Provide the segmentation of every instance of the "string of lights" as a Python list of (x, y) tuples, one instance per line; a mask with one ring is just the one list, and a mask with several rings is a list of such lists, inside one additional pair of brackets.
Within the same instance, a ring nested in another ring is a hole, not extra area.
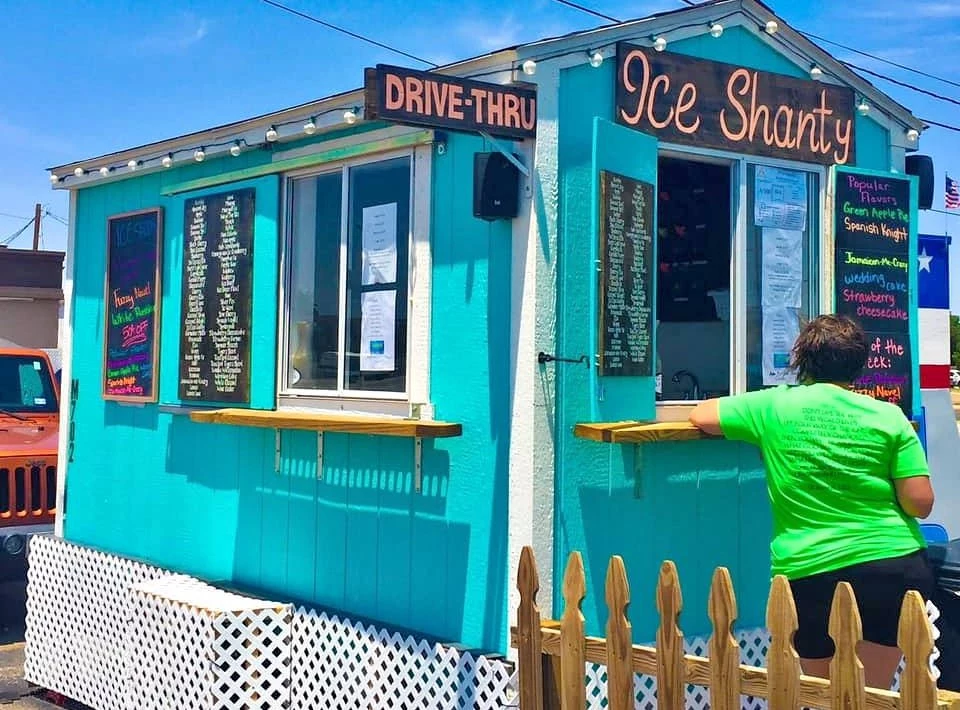
[(805, 32), (797, 30), (802, 34), (810, 39), (826, 43), (879, 62), (884, 63), (915, 74), (951, 85), (960, 88), (960, 83), (940, 76), (902, 64), (893, 61), (849, 46), (817, 35), (812, 33)]
[[(104, 165), (97, 168), (76, 167), (72, 176), (50, 175), (51, 183), (58, 184), (74, 177), (79, 179), (97, 172), (105, 178), (125, 168), (129, 171), (151, 167), (169, 168), (177, 162), (191, 159), (199, 163), (211, 155), (228, 153), (235, 157), (250, 149), (259, 149), (274, 143), (283, 137), (290, 138), (300, 135), (311, 136), (319, 129), (318, 119), (334, 113), (342, 113), (342, 123), (353, 124), (361, 117), (361, 108), (356, 106), (341, 106), (318, 113), (301, 124), (302, 118), (272, 125), (265, 132), (262, 140), (248, 142), (246, 137), (167, 152), (128, 161), (125, 165)], [(357, 39), (435, 68), (437, 64), (359, 33), (338, 26), (273, 0), (262, 0), (265, 4)], [(724, 32), (723, 21), (740, 13), (736, 10), (707, 22), (684, 23), (662, 30), (648, 39), (654, 51), (664, 51), (668, 44), (669, 35), (686, 29), (699, 28), (718, 39)], [(537, 62), (572, 54), (568, 48), (523, 60), (520, 66), (504, 67), (467, 74), (464, 78), (475, 78), (519, 70), (528, 77), (536, 74)], [(778, 41), (802, 59), (806, 57), (806, 52), (795, 45), (781, 34), (776, 20), (759, 18), (751, 16), (761, 30)], [(595, 68), (601, 66), (604, 60), (604, 51), (616, 42), (595, 46), (586, 51), (585, 61)], [(553, 0), (559, 3), (611, 22), (621, 22), (612, 16), (601, 13), (571, 0)], [(846, 63), (848, 67), (909, 88), (915, 88), (884, 75)], [(960, 127), (945, 123), (920, 118), (925, 124), (948, 130), (960, 132)], [(863, 96), (857, 99), (857, 111), (865, 116), (872, 108)], [(826, 75), (825, 69), (813, 64), (809, 70), (811, 79), (818, 80)], [(912, 128), (907, 128), (905, 134), (908, 142), (915, 143), (920, 133)], [(921, 89), (916, 89), (937, 98), (960, 105), (958, 100)], [(683, 0), (688, 6), (699, 7), (698, 3), (688, 0)], [(890, 118), (896, 120), (890, 113), (879, 109)], [(291, 126), (297, 126), (294, 133), (287, 131)]]
[[(73, 177), (81, 178), (97, 172), (105, 178), (126, 168), (129, 172), (152, 167), (170, 168), (178, 161), (191, 158), (196, 162), (203, 162), (207, 157), (218, 154), (228, 154), (236, 158), (249, 149), (258, 149), (278, 141), (287, 133), (286, 129), (296, 125), (296, 134), (310, 136), (319, 130), (318, 120), (326, 116), (339, 113), (344, 124), (353, 125), (360, 117), (362, 110), (359, 106), (340, 106), (312, 115), (304, 122), (300, 119), (272, 124), (264, 133), (262, 141), (250, 142), (243, 138), (203, 144), (193, 148), (187, 148), (170, 151), (139, 159), (131, 159), (125, 164), (104, 165), (98, 168), (90, 168), (76, 167), (73, 172)], [(53, 184), (63, 183), (71, 177), (51, 174), (50, 179)]]
[[(939, 100), (956, 104), (960, 104), (958, 100), (951, 97), (917, 88), (882, 74), (859, 68), (849, 63), (841, 62), (852, 69), (861, 70), (876, 77), (928, 95)], [(769, 36), (775, 36), (783, 44), (790, 47), (798, 55), (803, 56), (804, 52), (790, 43), (778, 33), (778, 23), (774, 20), (769, 20), (761, 27)], [(954, 131), (960, 131), (960, 127), (936, 121), (920, 118), (920, 120), (929, 125)], [(822, 68), (813, 65), (811, 69), (811, 79), (821, 79), (826, 74)], [(858, 109), (862, 115), (871, 109), (862, 97), (858, 102)], [(891, 62), (887, 63), (921, 74), (925, 74), (924, 72)], [(661, 37), (682, 28), (672, 28), (659, 33)], [(841, 45), (846, 49), (874, 58), (872, 55)], [(698, 7), (699, 4), (690, 0), (681, 1), (692, 7)], [(801, 31), (802, 35), (824, 40), (814, 35), (809, 35)], [(589, 14), (596, 14), (591, 9), (584, 9)], [(660, 46), (655, 41), (654, 48), (660, 50)], [(558, 3), (563, 0), (553, 0)], [(941, 78), (929, 75), (933, 78)], [(665, 48), (665, 42), (662, 47)]]

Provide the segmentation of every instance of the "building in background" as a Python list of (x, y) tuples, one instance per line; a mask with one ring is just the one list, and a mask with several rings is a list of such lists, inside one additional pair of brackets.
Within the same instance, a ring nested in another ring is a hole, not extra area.
[(7, 347), (17, 346), (27, 348), (55, 349), (59, 347), (60, 333), (60, 318), (63, 301), (62, 281), (65, 252), (0, 248), (0, 343)]

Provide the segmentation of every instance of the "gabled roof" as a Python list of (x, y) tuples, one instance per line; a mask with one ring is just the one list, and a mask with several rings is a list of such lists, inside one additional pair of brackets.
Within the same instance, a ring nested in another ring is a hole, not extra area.
[[(778, 17), (771, 8), (757, 0), (709, 0), (696, 5), (650, 15), (639, 19), (616, 23), (514, 46), (437, 68), (438, 73), (459, 76), (507, 72), (529, 58), (540, 61), (612, 46), (617, 42), (666, 33), (670, 39), (679, 39), (705, 33), (710, 22), (721, 21), (728, 26), (738, 25), (747, 29), (799, 66), (816, 64), (825, 72), (825, 80), (832, 80), (850, 87), (883, 113), (906, 128), (922, 131), (926, 126), (907, 109)], [(363, 90), (358, 89), (297, 106), (181, 136), (50, 168), (51, 172), (76, 184), (71, 174), (77, 169), (93, 172), (104, 166), (120, 167), (147, 156), (156, 157), (204, 146), (227, 146), (237, 140), (263, 141), (263, 133), (272, 126), (289, 125), (345, 110), (363, 103)], [(335, 117), (323, 125), (318, 125), (318, 132), (344, 123)], [(772, 36), (763, 30), (769, 20), (775, 20), (778, 26)]]

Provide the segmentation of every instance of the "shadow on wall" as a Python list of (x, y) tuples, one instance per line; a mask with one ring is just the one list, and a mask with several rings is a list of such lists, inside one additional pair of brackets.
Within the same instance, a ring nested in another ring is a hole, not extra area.
[(706, 635), (711, 629), (706, 610), (711, 577), (717, 565), (729, 568), (740, 601), (738, 627), (751, 628), (763, 625), (766, 596), (769, 586), (769, 514), (762, 468), (757, 470), (758, 456), (752, 448), (728, 442), (704, 441), (654, 444), (636, 448), (638, 459), (633, 461), (632, 447), (622, 446), (623, 455), (612, 460), (609, 486), (580, 486), (579, 501), (584, 544), (582, 551), (588, 575), (588, 596), (583, 605), (588, 633), (601, 634), (607, 619), (603, 587), (610, 555), (620, 555), (625, 560), (631, 591), (631, 614), (635, 643), (649, 643), (654, 638), (658, 621), (654, 595), (661, 562), (668, 559), (675, 561), (685, 593), (681, 627), (689, 635)]
[(273, 431), (269, 431), (269, 451), (260, 464), (242, 465), (239, 470), (238, 528), (234, 553), (234, 582), (330, 609), (342, 614), (382, 621), (389, 625), (416, 629), (440, 638), (458, 639), (463, 623), (470, 531), (468, 525), (445, 520), (450, 463), (448, 454), (424, 442), (422, 492), (414, 492), (413, 440), (326, 433), (321, 463), (318, 456), (316, 433), (296, 431), (281, 431), (280, 472), (275, 471)]

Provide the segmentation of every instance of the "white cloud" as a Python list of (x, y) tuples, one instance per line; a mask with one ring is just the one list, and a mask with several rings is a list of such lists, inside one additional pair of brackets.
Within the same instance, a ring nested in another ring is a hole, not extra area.
[(169, 29), (164, 29), (145, 36), (138, 41), (137, 46), (142, 52), (165, 54), (176, 54), (184, 52), (207, 37), (209, 32), (209, 22), (187, 11), (169, 23)]
[(488, 52), (517, 45), (524, 40), (523, 33), (525, 29), (521, 23), (515, 19), (512, 13), (508, 13), (498, 20), (471, 18), (461, 20), (457, 23), (455, 31), (457, 35), (474, 47), (479, 51)]

